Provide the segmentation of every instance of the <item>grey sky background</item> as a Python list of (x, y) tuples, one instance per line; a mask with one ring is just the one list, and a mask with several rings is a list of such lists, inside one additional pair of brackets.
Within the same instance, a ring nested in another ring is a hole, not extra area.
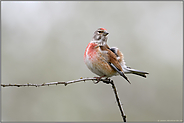
[[(84, 50), (92, 38), (94, 32), (97, 28), (102, 27), (106, 28), (109, 33), (108, 43), (110, 47), (116, 46), (123, 52), (127, 66), (137, 69), (150, 72), (146, 79), (133, 75), (127, 75), (132, 84), (128, 84), (121, 76), (111, 77), (115, 82), (122, 103), (127, 117), (127, 121), (149, 121), (172, 120), (182, 120), (182, 67), (183, 59), (182, 55), (183, 47), (183, 6), (181, 1), (102, 1), (87, 1), (51, 2), (3, 1), (1, 4), (1, 61), (1, 83), (7, 84), (10, 83), (35, 83), (39, 84), (54, 81), (65, 81), (77, 79), (81, 77), (92, 77), (96, 76), (86, 67), (83, 61)], [(32, 87), (19, 88), (13, 87), (5, 88), (1, 88), (2, 110), (2, 121), (51, 121), (55, 122), (74, 121), (120, 121), (122, 120), (111, 86), (101, 83), (95, 85), (93, 82), (83, 82), (66, 86), (62, 85), (36, 88)]]

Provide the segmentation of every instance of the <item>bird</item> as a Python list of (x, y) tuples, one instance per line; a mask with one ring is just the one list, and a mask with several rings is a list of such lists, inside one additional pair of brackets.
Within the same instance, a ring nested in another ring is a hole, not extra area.
[(125, 74), (133, 74), (138, 75), (142, 77), (146, 78), (146, 75), (150, 73), (134, 69), (131, 68), (126, 66), (126, 64), (124, 60), (124, 57), (121, 51), (116, 47), (111, 47), (111, 48), (107, 45), (107, 41), (109, 33), (106, 29), (101, 27), (102, 28), (99, 28), (95, 31), (92, 39), (87, 46), (84, 53), (84, 57), (83, 58), (86, 65), (91, 71), (101, 77), (94, 77), (97, 78), (97, 82), (99, 82), (102, 77), (106, 77), (106, 78), (119, 75), (121, 76), (127, 81), (131, 84), (130, 80), (128, 78)]

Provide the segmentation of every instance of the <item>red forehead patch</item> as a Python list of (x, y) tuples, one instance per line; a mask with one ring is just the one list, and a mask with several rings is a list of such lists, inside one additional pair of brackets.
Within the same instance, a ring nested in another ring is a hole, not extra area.
[(102, 30), (107, 30), (104, 28), (99, 28)]

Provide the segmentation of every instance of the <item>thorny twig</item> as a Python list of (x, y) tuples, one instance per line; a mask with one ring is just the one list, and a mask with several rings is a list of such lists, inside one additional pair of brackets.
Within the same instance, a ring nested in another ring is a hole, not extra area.
[(121, 115), (123, 119), (124, 122), (126, 122), (126, 116), (125, 114), (119, 98), (118, 95), (115, 85), (113, 81), (114, 80), (108, 79), (104, 79), (100, 78), (102, 79), (92, 78), (81, 78), (77, 80), (65, 81), (53, 82), (38, 84), (33, 84), (29, 83), (25, 84), (1, 84), (2, 87), (8, 87), (12, 86), (19, 87), (27, 87), (31, 86), (36, 87), (46, 86), (53, 85), (57, 85), (62, 84), (66, 86), (66, 85), (70, 84), (85, 81), (83, 82), (88, 81), (99, 81), (97, 82), (101, 81), (107, 84), (111, 84), (112, 86), (112, 88), (114, 92), (116, 99), (116, 100), (118, 104), (119, 109), (121, 113)]

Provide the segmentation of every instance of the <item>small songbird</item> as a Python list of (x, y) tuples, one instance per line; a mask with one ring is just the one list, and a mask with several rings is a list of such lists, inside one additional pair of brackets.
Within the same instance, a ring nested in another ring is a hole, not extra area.
[(100, 76), (101, 77), (96, 77), (94, 78), (98, 78), (99, 81), (102, 77), (110, 77), (118, 75), (120, 75), (124, 78), (130, 83), (129, 79), (124, 75), (130, 73), (133, 74), (138, 75), (146, 78), (146, 74), (150, 74), (148, 72), (138, 71), (140, 70), (131, 69), (131, 68), (126, 66), (125, 64), (123, 55), (117, 47), (114, 47), (110, 48), (107, 44), (108, 33), (106, 29), (102, 28), (98, 28), (94, 33), (92, 40), (88, 45), (86, 48), (84, 55), (84, 61), (88, 68), (94, 73)]

